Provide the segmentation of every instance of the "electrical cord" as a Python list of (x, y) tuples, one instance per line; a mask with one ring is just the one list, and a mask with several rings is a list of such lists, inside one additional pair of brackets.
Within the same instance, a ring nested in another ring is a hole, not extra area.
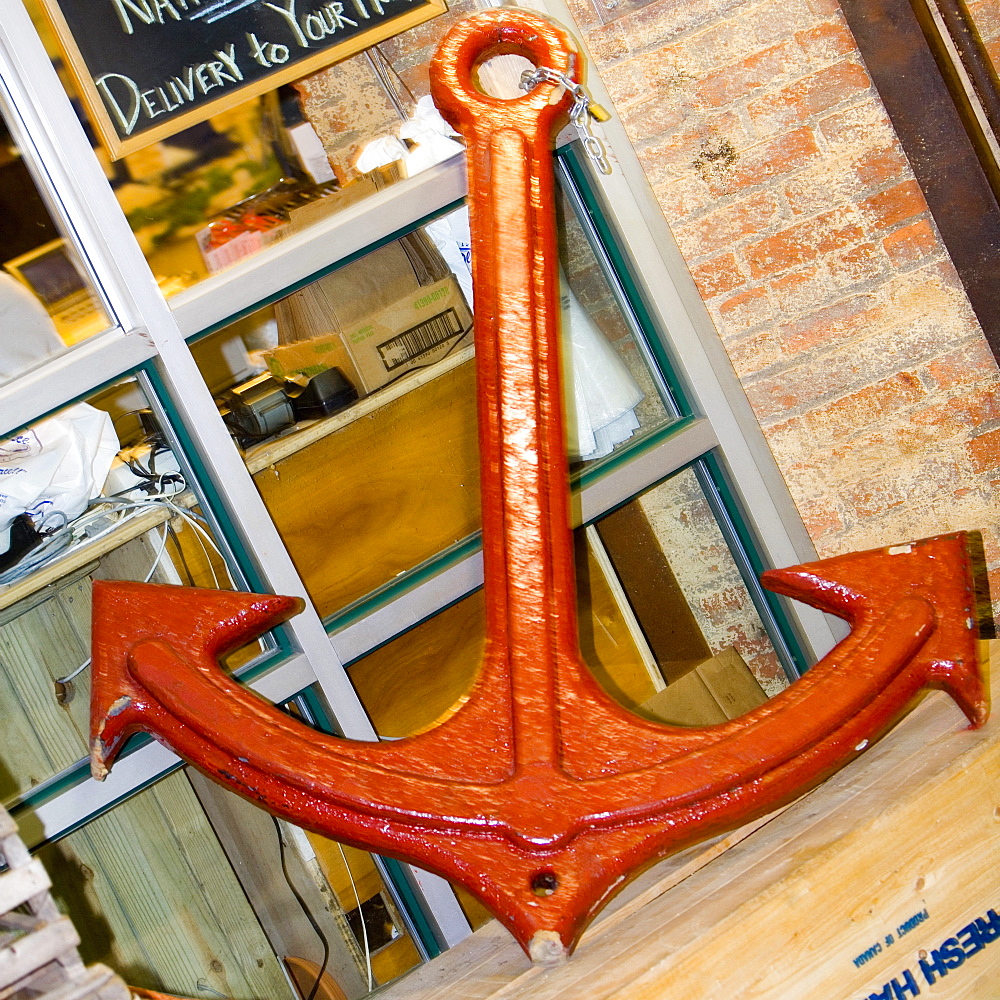
[(293, 882), (287, 866), (286, 849), (277, 817), (271, 815), (271, 819), (274, 826), (278, 841), (280, 863), (284, 879), (306, 918), (323, 946), (323, 958), (314, 982), (308, 995), (304, 1000), (314, 1000), (327, 969), (331, 953), (330, 942), (298, 889)]

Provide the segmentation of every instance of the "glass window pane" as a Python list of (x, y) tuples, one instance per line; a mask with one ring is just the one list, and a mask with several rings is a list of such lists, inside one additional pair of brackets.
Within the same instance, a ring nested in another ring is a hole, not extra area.
[(620, 582), (647, 645), (668, 687), (694, 671), (719, 670), (740, 678), (769, 698), (788, 685), (785, 673), (693, 466), (681, 470), (596, 523), (597, 533)]
[[(198, 342), (195, 348), (230, 358), (229, 368), (200, 365), (273, 517), (321, 615), (330, 616), (475, 535), (480, 525), (474, 362), (472, 358), (467, 214), (462, 208), (339, 269), (269, 307)], [(605, 261), (600, 261), (568, 201), (563, 210), (563, 329), (571, 460), (577, 468), (626, 449), (678, 418), (660, 378), (649, 365), (634, 320), (623, 311)], [(260, 372), (220, 393), (220, 378), (228, 369)]]
[[(91, 586), (94, 579), (115, 579), (233, 589), (232, 575), (161, 430), (155, 423), (137, 381), (128, 378), (94, 396), (39, 421), (0, 444), (0, 468), (5, 486), (0, 501), (0, 738), (0, 799), (13, 800), (84, 758), (89, 748), (89, 669)], [(265, 638), (227, 656), (226, 665), (232, 670), (258, 656), (271, 641)]]
[[(597, 523), (575, 533), (580, 648), (584, 659), (606, 691), (625, 707), (682, 724), (703, 725), (741, 714), (787, 687), (786, 676), (693, 468), (678, 472)], [(419, 732), (445, 719), (460, 707), (477, 674), (484, 647), (484, 594), (480, 590), (353, 663), (348, 668), (349, 677), (381, 737), (398, 738)]]
[[(92, 140), (96, 153), (154, 273), (167, 281), (190, 283), (203, 279), (289, 235), (292, 212), (313, 199), (340, 190), (355, 201), (462, 151), (429, 103), (427, 66), (439, 39), (458, 15), (481, 4), (461, 2), (456, 9), (296, 81), (240, 102), (220, 113), (114, 160), (101, 144), (63, 50), (37, 0), (23, 0)], [(198, 104), (197, 84), (184, 78), (184, 67), (177, 66), (177, 77), (157, 75), (132, 83), (152, 101), (135, 105), (139, 116), (162, 115), (166, 104), (186, 103), (190, 91)], [(103, 96), (91, 95), (114, 118), (129, 113), (130, 89), (115, 97), (109, 84)], [(237, 48), (237, 62), (251, 59), (250, 49)], [(273, 16), (279, 36), (286, 34), (282, 18)], [(118, 20), (109, 13), (113, 30)]]
[(110, 320), (86, 270), (34, 178), (25, 156), (18, 146), (4, 116), (0, 118), (0, 231), (0, 385), (110, 326)]

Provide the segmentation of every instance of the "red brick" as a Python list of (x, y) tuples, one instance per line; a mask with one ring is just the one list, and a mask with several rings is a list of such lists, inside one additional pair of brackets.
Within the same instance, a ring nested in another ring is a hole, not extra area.
[(880, 227), (888, 228), (927, 211), (927, 205), (919, 186), (915, 180), (907, 180), (862, 202), (860, 207), (871, 223)]
[(893, 232), (882, 240), (882, 245), (893, 264), (898, 268), (915, 263), (932, 253), (942, 251), (937, 237), (928, 221), (921, 220)]
[(819, 123), (821, 133), (832, 144), (849, 143), (852, 148), (861, 144), (873, 148), (879, 148), (896, 143), (896, 138), (889, 121), (880, 105), (871, 102), (859, 104), (834, 113), (822, 119)]
[(748, 4), (748, 15), (743, 19), (747, 32), (758, 39), (761, 44), (773, 44), (777, 41), (791, 37), (804, 26), (817, 20), (809, 9), (805, 0), (769, 0), (767, 2), (752, 6)]
[(641, 68), (636, 60), (630, 59), (609, 67), (602, 69), (601, 78), (616, 105), (627, 105), (649, 97), (648, 90), (645, 84)]
[(854, 38), (841, 19), (836, 19), (796, 33), (794, 37), (802, 48), (805, 55), (812, 61), (833, 61), (840, 57), (858, 52)]
[(887, 146), (868, 151), (859, 158), (854, 165), (854, 172), (863, 185), (870, 187), (877, 186), (901, 175), (909, 168), (901, 149), (894, 146)]
[(655, 98), (632, 106), (620, 112), (620, 118), (632, 142), (637, 143), (661, 136), (665, 133), (675, 132), (684, 122), (683, 112), (676, 103)]
[(997, 382), (997, 363), (985, 339), (978, 335), (975, 340), (958, 348), (946, 355), (935, 359), (926, 365), (925, 379), (932, 381), (936, 387), (943, 390), (970, 387), (985, 377), (990, 378), (995, 386)]
[(769, 229), (777, 220), (780, 214), (780, 208), (769, 192), (759, 192), (717, 210), (688, 225), (677, 227), (674, 232), (683, 252), (690, 257), (704, 256), (730, 247), (750, 235)]
[(653, 160), (653, 166), (681, 167), (688, 169), (704, 145), (728, 141), (734, 146), (749, 146), (749, 140), (738, 116), (732, 112), (726, 111), (699, 117), (695, 120), (686, 119), (682, 128), (674, 128), (639, 150), (640, 159)]
[(660, 45), (672, 38), (709, 22), (730, 9), (743, 6), (746, 0), (670, 0), (670, 3), (651, 3), (618, 19), (629, 40), (630, 45), (635, 51)]
[(733, 253), (723, 255), (692, 269), (692, 275), (704, 299), (709, 299), (744, 284), (747, 279), (737, 262)]
[(828, 255), (826, 262), (835, 283), (839, 286), (844, 287), (874, 278), (882, 272), (884, 259), (879, 253), (874, 244), (866, 243)]
[(795, 64), (795, 54), (792, 45), (787, 42), (768, 49), (710, 74), (700, 81), (695, 91), (695, 96), (699, 103), (713, 108), (732, 103), (773, 82), (792, 71)]
[(769, 284), (777, 305), (786, 313), (800, 312), (814, 308), (817, 301), (821, 301), (829, 295), (830, 289), (825, 270), (815, 265), (785, 274)]
[(587, 33), (587, 44), (594, 61), (604, 67), (608, 62), (625, 57), (629, 54), (629, 49), (625, 35), (620, 25), (611, 22)]
[(931, 427), (940, 440), (957, 436), (967, 436), (971, 429), (1000, 421), (1000, 390), (994, 387), (988, 389), (970, 390), (955, 398), (916, 411), (909, 416), (912, 424), (918, 427)]
[(719, 314), (729, 327), (751, 328), (769, 320), (772, 314), (767, 296), (767, 292), (765, 288), (756, 287), (740, 293), (719, 304)]
[(983, 473), (1000, 468), (1000, 427), (976, 437), (967, 444), (967, 450), (972, 461), (973, 470), (978, 473)]
[(759, 374), (780, 360), (782, 356), (779, 344), (773, 330), (769, 325), (764, 329), (736, 339), (727, 339), (726, 344), (727, 352), (734, 369), (739, 377), (743, 378)]
[(864, 68), (857, 63), (844, 61), (822, 69), (773, 94), (749, 103), (748, 108), (751, 118), (757, 126), (766, 125), (774, 128), (802, 122), (812, 116), (844, 102), (870, 89), (870, 81)]
[(834, 437), (851, 434), (864, 430), (892, 417), (894, 413), (918, 401), (926, 394), (916, 374), (904, 371), (811, 411), (808, 418), (811, 427), (818, 433)]
[(860, 295), (841, 300), (815, 311), (799, 320), (783, 325), (781, 332), (786, 353), (797, 354), (821, 345), (829, 345), (854, 336), (867, 325), (868, 319), (878, 311), (877, 299), (870, 295)]
[(845, 526), (840, 513), (830, 504), (811, 499), (808, 503), (799, 506), (800, 515), (811, 538), (815, 541), (825, 534), (842, 531)]
[(822, 254), (851, 245), (863, 236), (863, 231), (849, 210), (841, 209), (806, 221), (750, 246), (745, 253), (752, 277), (760, 277), (769, 274), (776, 274), (814, 259)]
[(907, 498), (899, 484), (884, 477), (875, 477), (862, 481), (842, 492), (845, 504), (852, 508), (859, 517), (867, 518), (881, 514), (903, 503)]
[(819, 151), (813, 132), (808, 128), (801, 128), (771, 140), (757, 144), (739, 153), (731, 168), (711, 175), (707, 178), (712, 192), (718, 195), (726, 194), (765, 182), (771, 178), (790, 172), (802, 166), (818, 155)]
[(707, 185), (694, 175), (671, 179), (666, 183), (653, 186), (653, 190), (660, 207), (672, 228), (683, 224), (688, 219), (715, 207), (716, 199), (709, 193)]

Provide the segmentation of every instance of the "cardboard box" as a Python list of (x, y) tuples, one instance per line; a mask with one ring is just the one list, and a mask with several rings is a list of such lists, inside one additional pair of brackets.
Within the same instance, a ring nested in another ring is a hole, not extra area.
[(452, 276), (431, 284), (416, 288), (404, 297), (360, 323), (344, 329), (343, 339), (365, 391), (371, 392), (411, 370), (424, 367), (441, 359), (453, 350), (471, 328), (472, 317), (458, 284)]
[(416, 286), (388, 306), (345, 327), (341, 333), (334, 332), (295, 343), (280, 346), (264, 353), (264, 359), (269, 369), (276, 377), (286, 377), (296, 372), (312, 375), (334, 366), (339, 367), (360, 392), (370, 393), (409, 371), (431, 364), (441, 359), (467, 338), (472, 322), (471, 314), (456, 280), (450, 276), (426, 286)]

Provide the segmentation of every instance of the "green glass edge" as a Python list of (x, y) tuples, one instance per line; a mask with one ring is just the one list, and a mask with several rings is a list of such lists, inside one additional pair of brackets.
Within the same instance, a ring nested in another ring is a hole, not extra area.
[(693, 416), (695, 412), (682, 382), (677, 377), (674, 366), (660, 337), (655, 334), (656, 328), (640, 284), (636, 278), (628, 255), (623, 249), (614, 231), (608, 223), (599, 200), (588, 177), (579, 143), (575, 142), (559, 148), (556, 154), (565, 164), (588, 214), (588, 220), (595, 230), (628, 301), (636, 324), (645, 336), (646, 343), (655, 358), (673, 401), (681, 416)]
[[(64, 792), (90, 778), (89, 761), (83, 758), (48, 781), (25, 793), (18, 799), (5, 806), (15, 821), (22, 814), (29, 813), (36, 807), (53, 800)], [(85, 815), (53, 837), (46, 837), (33, 846), (33, 850), (62, 839), (115, 808), (123, 802), (144, 791), (163, 778), (185, 766), (185, 762), (179, 759), (153, 776)], [(119, 755), (119, 759), (124, 759), (153, 740), (143, 732), (131, 737)]]
[[(811, 665), (811, 660), (792, 623), (779, 595), (764, 588), (759, 581), (760, 574), (768, 567), (760, 557), (760, 547), (755, 535), (742, 513), (739, 500), (729, 481), (729, 476), (716, 454), (708, 452), (691, 464), (696, 467), (700, 466), (704, 474), (698, 476), (710, 504), (714, 507), (712, 491), (725, 519), (715, 516), (724, 534), (731, 533), (730, 546), (742, 555), (745, 565), (736, 560), (751, 597), (758, 606), (763, 603), (778, 632), (790, 662), (784, 663), (790, 682), (805, 673)], [(765, 616), (761, 614), (762, 622), (767, 627)], [(712, 490), (706, 489), (705, 479)]]
[[(481, 532), (476, 532), (455, 543), (380, 587), (372, 591), (324, 619), (324, 625), (328, 634), (333, 634), (356, 623), (432, 577), (456, 565), (481, 549)], [(683, 417), (652, 430), (628, 447), (603, 459), (592, 468), (587, 467), (573, 475), (572, 486), (575, 492), (609, 474), (689, 427), (697, 418)], [(451, 602), (435, 610), (431, 617), (455, 603)], [(398, 634), (403, 635), (418, 623), (414, 623)], [(467, 592), (473, 593), (478, 587)]]
[(358, 622), (403, 594), (443, 571), (453, 567), (481, 548), (481, 532), (477, 531), (449, 546), (425, 561), (325, 618), (323, 623), (329, 635)]

